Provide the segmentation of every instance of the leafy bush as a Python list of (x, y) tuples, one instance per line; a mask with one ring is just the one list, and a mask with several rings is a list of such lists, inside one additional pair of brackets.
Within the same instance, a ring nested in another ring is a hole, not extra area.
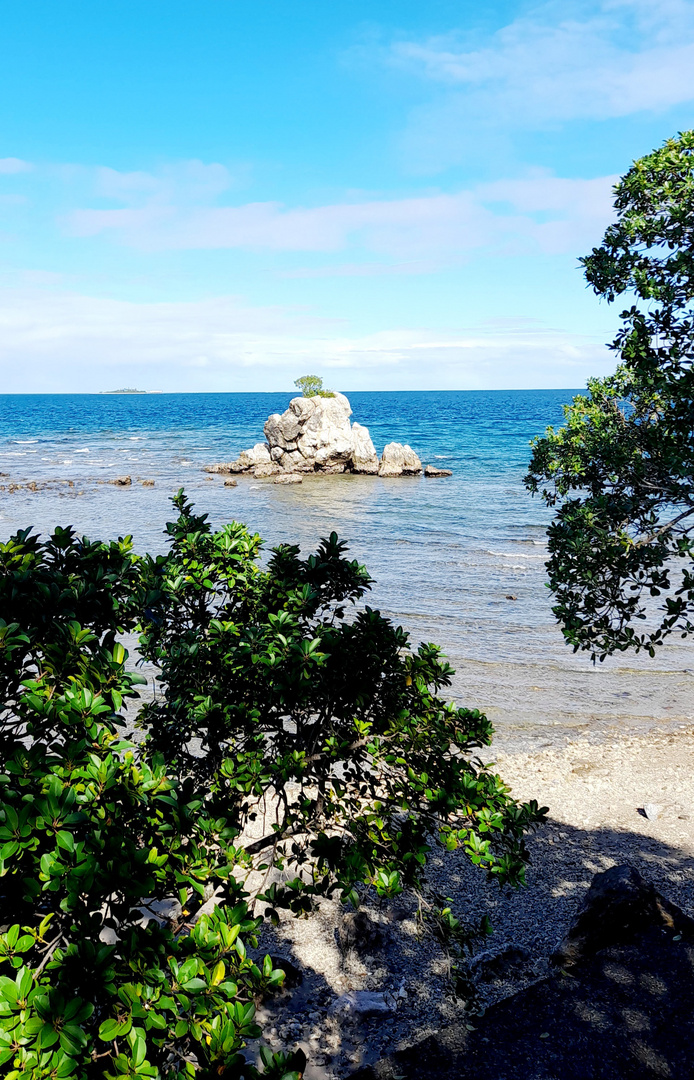
[[(229, 905), (194, 919), (202, 904), (201, 889), (214, 873), (229, 875), (231, 835), (223, 820), (212, 820), (196, 785), (168, 777), (161, 762), (118, 736), (120, 706), (142, 677), (125, 672), (127, 654), (116, 634), (134, 626), (141, 593), (139, 568), (126, 540), (106, 545), (77, 540), (71, 530), (58, 530), (46, 544), (24, 531), (0, 548), (0, 681), (2, 686), (0, 798), (0, 1067), (8, 1077), (179, 1077), (216, 1074), (218, 1066), (241, 1066), (240, 1049), (257, 1030), (253, 1020), (255, 998), (280, 983), (283, 976), (267, 959), (261, 969), (247, 959), (244, 941), (254, 943), (258, 920), (250, 917), (235, 883), (228, 888)], [(274, 1060), (270, 1073), (292, 1072)]]
[[(408, 652), (406, 634), (370, 608), (345, 614), (370, 586), (366, 570), (348, 559), (334, 534), (306, 561), (288, 544), (275, 550), (266, 569), (259, 568), (260, 539), (235, 522), (214, 533), (179, 492), (177, 521), (167, 526), (173, 544), (167, 556), (136, 558), (128, 540), (96, 545), (60, 529), (45, 543), (25, 531), (0, 547), (0, 678), (4, 694), (0, 788), (0, 1066), (11, 1078), (254, 1077), (258, 1072), (243, 1059), (243, 1045), (260, 1033), (254, 1019), (255, 1003), (283, 982), (269, 957), (257, 964), (247, 954), (265, 914), (276, 921), (279, 909), (306, 914), (321, 896), (337, 895), (358, 904), (360, 888), (371, 884), (384, 898), (422, 880), (430, 845), (463, 846), (472, 861), (502, 881), (522, 882), (526, 853), (522, 835), (543, 816), (536, 804), (515, 804), (501, 780), (469, 753), (491, 741), (491, 726), (479, 712), (454, 708), (438, 696), (452, 674), (434, 645)], [(122, 738), (122, 705), (143, 679), (126, 671), (127, 653), (117, 637), (141, 624), (141, 654), (160, 665), (163, 694), (141, 708), (144, 742)], [(263, 1054), (263, 1076), (299, 1076), (303, 1057)]]
[(295, 386), (302, 391), (303, 397), (313, 397), (317, 396), (324, 397), (335, 397), (333, 392), (323, 388), (323, 383), (322, 378), (314, 375), (308, 375), (295, 380)]

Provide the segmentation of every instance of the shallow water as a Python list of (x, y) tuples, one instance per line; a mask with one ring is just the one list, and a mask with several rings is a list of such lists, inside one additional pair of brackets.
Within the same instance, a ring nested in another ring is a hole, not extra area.
[[(309, 477), (302, 485), (283, 486), (241, 477), (235, 489), (202, 472), (202, 465), (235, 458), (240, 450), (261, 440), (264, 419), (287, 406), (290, 394), (149, 395), (145, 396), (53, 395), (0, 396), (0, 484), (55, 481), (39, 491), (0, 491), (0, 539), (29, 524), (43, 532), (68, 523), (95, 539), (132, 533), (137, 550), (164, 550), (163, 524), (172, 515), (168, 499), (181, 485), (216, 525), (235, 517), (263, 535), (268, 546), (283, 541), (298, 542), (306, 553), (332, 529), (349, 541), (351, 553), (367, 566), (376, 583), (368, 600), (408, 628), (414, 642), (432, 639), (443, 646), (457, 672), (452, 694), (460, 704), (484, 708), (494, 720), (499, 740), (507, 749), (545, 744), (586, 732), (596, 736), (614, 727), (637, 730), (689, 721), (694, 707), (693, 645), (673, 639), (656, 658), (620, 656), (594, 668), (587, 657), (571, 655), (551, 614), (551, 597), (544, 585), (545, 530), (550, 514), (523, 488), (531, 438), (561, 420), (561, 406), (575, 391), (511, 391), (503, 392), (350, 393), (354, 419), (368, 426), (379, 454), (388, 440), (409, 442), (425, 461), (454, 470), (452, 478)], [(105, 482), (125, 473), (133, 477), (132, 487), (116, 488)], [(141, 479), (154, 479), (155, 487), (142, 487)]]

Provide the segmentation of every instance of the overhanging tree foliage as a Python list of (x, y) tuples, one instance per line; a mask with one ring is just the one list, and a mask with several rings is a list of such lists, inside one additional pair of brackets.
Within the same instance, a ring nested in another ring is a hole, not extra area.
[[(384, 898), (422, 880), (430, 846), (463, 847), (472, 861), (502, 881), (521, 882), (527, 857), (523, 834), (544, 816), (535, 803), (519, 806), (498, 777), (472, 754), (491, 741), (491, 726), (481, 713), (449, 705), (439, 695), (452, 674), (434, 645), (409, 652), (406, 635), (374, 610), (346, 613), (370, 585), (366, 570), (348, 559), (335, 535), (304, 561), (292, 546), (278, 547), (265, 570), (257, 565), (261, 541), (236, 522), (215, 533), (179, 493), (168, 556), (137, 558), (127, 542), (91, 544), (65, 529), (44, 543), (26, 531), (0, 548), (0, 680), (4, 694), (0, 725), (0, 1066), (10, 1078), (160, 1078), (257, 1077), (242, 1051), (256, 1035), (255, 1003), (281, 983), (283, 973), (247, 957), (264, 913), (275, 920), (281, 907), (300, 916), (327, 894), (358, 902), (360, 889), (371, 884)], [(161, 667), (161, 693), (139, 712), (145, 740), (136, 744), (120, 735), (122, 705), (137, 683), (117, 636), (140, 625), (142, 653)], [(265, 1053), (264, 1076), (298, 1078), (303, 1059)]]
[(674, 631), (686, 636), (694, 631), (694, 298), (694, 131), (687, 131), (636, 162), (615, 188), (616, 222), (607, 229), (602, 244), (582, 260), (588, 284), (610, 303), (620, 296), (630, 296), (634, 303), (621, 313), (622, 326), (611, 347), (621, 360), (613, 377), (589, 380), (587, 396), (577, 396), (565, 410), (565, 426), (535, 441), (527, 485), (532, 492), (540, 492), (557, 514), (549, 529), (549, 578), (557, 603), (553, 609), (572, 648), (590, 650), (594, 658), (627, 649), (654, 651)]

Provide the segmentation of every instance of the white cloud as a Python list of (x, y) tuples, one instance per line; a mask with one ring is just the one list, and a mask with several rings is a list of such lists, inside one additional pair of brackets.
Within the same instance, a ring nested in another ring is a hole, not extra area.
[(694, 5), (607, 2), (594, 6), (591, 15), (584, 15), (585, 5), (572, 3), (542, 5), (498, 31), (489, 42), (478, 48), (466, 48), (459, 35), (393, 43), (388, 54), (389, 62), (453, 88), (464, 88), (468, 110), (495, 115), (524, 127), (560, 120), (620, 117), (646, 110), (659, 110), (694, 99)]
[(0, 174), (9, 175), (31, 171), (34, 168), (32, 164), (23, 160), (13, 157), (0, 158)]
[(225, 166), (219, 163), (206, 163), (196, 159), (161, 166), (156, 172), (133, 171), (123, 172), (109, 167), (101, 166), (93, 170), (95, 193), (99, 195), (129, 204), (152, 200), (167, 204), (173, 202), (193, 202), (213, 198), (238, 183), (245, 170), (240, 168), (235, 175)]
[(454, 26), (448, 34), (424, 38), (401, 38), (388, 44), (363, 48), (361, 60), (407, 74), (409, 87), (417, 77), (425, 94), (411, 110), (397, 143), (410, 172), (432, 175), (450, 167), (512, 155), (512, 144), (526, 130), (555, 130), (575, 121), (597, 122), (630, 116), (660, 114), (694, 100), (694, 4), (689, 0), (557, 0), (525, 7), (523, 14), (494, 33), (482, 36)]
[(586, 238), (598, 240), (611, 215), (611, 188), (616, 177), (576, 180), (538, 174), (524, 178), (483, 184), (457, 193), (343, 203), (307, 208), (288, 208), (277, 202), (249, 203), (237, 206), (188, 208), (155, 202), (139, 208), (98, 209), (86, 208), (73, 211), (64, 221), (69, 231), (78, 237), (109, 233), (124, 243), (149, 250), (235, 248), (283, 252), (339, 252), (355, 246), (373, 254), (398, 261), (433, 259), (439, 263), (464, 258), (474, 251), (517, 254), (569, 252), (585, 246)]
[(28, 287), (23, 290), (0, 290), (0, 365), (4, 392), (97, 391), (125, 383), (148, 389), (179, 390), (227, 390), (290, 389), (297, 374), (309, 367), (343, 389), (414, 388), (459, 388), (568, 387), (582, 385), (589, 374), (605, 373), (614, 364), (606, 349), (596, 341), (530, 320), (505, 320), (453, 331), (401, 326), (371, 334), (353, 334), (339, 321), (322, 319), (304, 310), (274, 307), (252, 307), (231, 296), (189, 303), (135, 303)]

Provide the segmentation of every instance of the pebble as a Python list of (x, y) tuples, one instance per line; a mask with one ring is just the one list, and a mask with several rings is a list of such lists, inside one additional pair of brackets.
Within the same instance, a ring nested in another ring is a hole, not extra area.
[(644, 813), (647, 819), (653, 821), (658, 819), (663, 810), (663, 806), (658, 804), (646, 803), (643, 808)]
[(379, 1014), (389, 1014), (391, 1010), (383, 993), (379, 993), (367, 991), (352, 991), (338, 997), (333, 1004), (331, 1012), (340, 1013), (347, 1013), (356, 1016), (365, 1016)]

